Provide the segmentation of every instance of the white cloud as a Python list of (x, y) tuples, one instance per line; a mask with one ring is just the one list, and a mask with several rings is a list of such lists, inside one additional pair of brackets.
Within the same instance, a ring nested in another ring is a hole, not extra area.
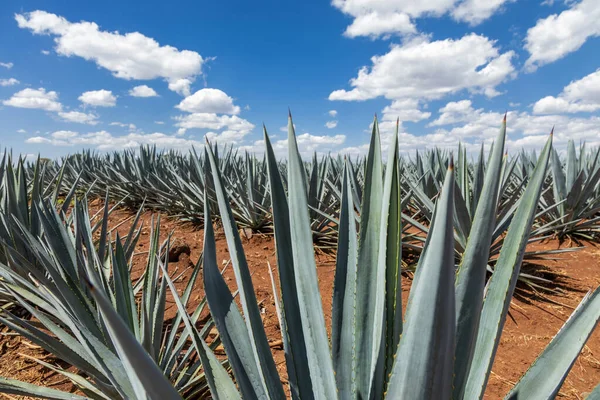
[(327, 121), (325, 124), (325, 125), (328, 129), (332, 129), (336, 127), (337, 127), (338, 122), (337, 120), (333, 120), (331, 121)]
[(157, 92), (153, 89), (150, 87), (146, 85), (138, 85), (140, 86), (136, 86), (129, 91), (129, 95), (135, 97), (154, 97), (158, 96)]
[(451, 15), (458, 21), (466, 22), (470, 25), (474, 26), (479, 24), (493, 15), (506, 3), (510, 1), (517, 1), (515, 0), (465, 0), (460, 2), (456, 8), (452, 10)]
[(112, 107), (116, 105), (116, 97), (112, 93), (112, 91), (101, 89), (103, 90), (90, 91), (84, 92), (78, 99), (83, 103), (87, 105), (98, 107)]
[(333, 0), (332, 4), (342, 12), (354, 18), (352, 23), (346, 30), (344, 34), (349, 37), (366, 36), (374, 38), (381, 36), (385, 37), (394, 34), (408, 35), (416, 33), (416, 28), (413, 20), (422, 17), (440, 17), (448, 14), (458, 21), (466, 22), (472, 25), (476, 25), (487, 19), (499, 11), (504, 4), (513, 0), (431, 0), (427, 1), (417, 0)]
[(250, 133), (253, 129), (254, 125), (248, 121), (237, 116), (222, 115), (218, 115), (214, 113), (194, 113), (175, 117), (176, 125), (180, 130), (179, 134), (183, 134), (188, 129), (207, 129), (213, 132), (213, 137), (215, 133), (214, 131), (220, 130), (231, 131), (224, 136), (230, 138), (236, 135), (236, 141)]
[(11, 62), (0, 62), (0, 67), (4, 67), (5, 68), (10, 69), (12, 68), (14, 64)]
[(46, 55), (50, 55), (50, 51), (46, 50), (41, 50), (41, 54)]
[(440, 115), (437, 119), (430, 123), (428, 126), (439, 126), (457, 123), (458, 122), (465, 121), (468, 116), (472, 114), (475, 110), (473, 109), (471, 100), (462, 100), (458, 101), (453, 101), (448, 103), (443, 107), (439, 109)]
[(538, 67), (555, 61), (579, 49), (589, 38), (600, 36), (600, 2), (596, 0), (583, 0), (573, 4), (571, 8), (560, 13), (551, 15), (543, 19), (538, 20), (535, 26), (529, 29), (525, 41), (525, 48), (530, 54), (525, 64), (526, 71), (534, 71)]
[(331, 110), (329, 111), (328, 112), (329, 116), (333, 117), (334, 119), (338, 114), (337, 110)]
[(171, 90), (183, 96), (190, 96), (191, 92), (190, 85), (191, 87), (192, 81), (192, 80), (185, 78), (180, 78), (169, 82), (168, 87)]
[(203, 142), (196, 141), (163, 133), (157, 132), (148, 134), (136, 133), (131, 133), (121, 136), (116, 136), (106, 131), (101, 131), (82, 134), (77, 132), (67, 131), (59, 131), (51, 134), (50, 137), (39, 136), (26, 139), (26, 143), (35, 144), (47, 144), (55, 146), (72, 146), (93, 147), (99, 150), (115, 150), (127, 148), (136, 148), (142, 145), (155, 145), (161, 148), (171, 148), (188, 149), (192, 146), (202, 146)]
[(84, 124), (95, 125), (99, 122), (98, 119), (98, 115), (91, 113), (87, 113), (76, 111), (70, 111), (68, 112), (59, 112), (58, 114), (64, 121), (79, 123)]
[(136, 125), (132, 123), (126, 123), (116, 122), (112, 122), (108, 125), (113, 126), (117, 126), (125, 128), (127, 128), (131, 131), (133, 131), (137, 129)]
[(19, 80), (18, 80), (14, 78), (10, 78), (6, 79), (0, 79), (0, 86), (4, 86), (3, 87), (15, 85), (20, 83)]
[(218, 89), (206, 88), (194, 92), (196, 93), (184, 99), (175, 107), (183, 111), (194, 113), (207, 113), (230, 114), (239, 114), (240, 110), (240, 107), (233, 104), (233, 99), (224, 92)]
[(557, 97), (551, 96), (544, 97), (534, 104), (533, 110), (534, 114), (555, 114), (585, 112), (592, 112), (600, 109), (600, 69), (599, 69), (581, 79), (572, 82), (564, 88), (562, 92)]
[(383, 109), (383, 120), (393, 121), (395, 122), (397, 118), (402, 122), (416, 122), (427, 119), (431, 116), (430, 112), (421, 111), (419, 108), (419, 104), (418, 100), (412, 99), (405, 99), (401, 100), (395, 100), (388, 106)]
[(47, 92), (44, 88), (35, 89), (27, 88), (16, 93), (9, 99), (3, 101), (3, 104), (8, 106), (33, 109), (40, 109), (48, 111), (53, 111), (57, 112), (62, 110), (62, 106), (58, 99), (58, 94), (54, 91)]
[(17, 133), (23, 133), (21, 134), (27, 133), (27, 131), (23, 129), (19, 129), (18, 131), (17, 129)]
[(56, 131), (51, 134), (51, 137), (55, 139), (69, 139), (78, 136), (78, 133), (73, 131), (66, 131), (62, 130), (64, 131)]
[[(315, 152), (322, 154), (330, 153), (337, 153), (340, 146), (344, 144), (346, 139), (346, 135), (336, 135), (332, 136), (322, 135), (313, 135), (309, 133), (304, 133), (296, 136), (299, 151), (305, 158), (311, 155)], [(273, 150), (278, 157), (286, 157), (288, 150), (288, 139), (275, 140), (277, 141), (272, 140)], [(264, 140), (257, 140), (251, 145), (240, 146), (240, 151), (247, 151), (255, 153), (263, 153), (265, 148)], [(271, 136), (272, 139), (276, 137)]]
[(164, 123), (164, 121), (154, 121), (155, 124), (163, 125)]
[[(550, 131), (554, 126), (555, 132), (553, 143), (558, 148), (564, 148), (569, 138), (578, 141), (586, 141), (589, 145), (596, 146), (600, 144), (600, 116), (574, 118), (564, 115), (533, 115), (526, 112), (508, 111), (507, 118), (508, 148), (517, 152), (521, 147), (532, 148), (540, 148), (548, 137)], [(440, 109), (440, 116), (429, 126), (445, 126), (436, 131), (435, 134), (460, 140), (464, 143), (475, 145), (482, 142), (491, 143), (498, 131), (503, 114), (474, 108), (469, 100), (465, 100), (449, 103)]]
[(483, 93), (490, 97), (498, 94), (496, 87), (514, 74), (515, 69), (511, 62), (515, 52), (511, 51), (500, 54), (494, 42), (483, 36), (470, 34), (457, 40), (449, 39), (431, 42), (425, 38), (412, 40), (403, 45), (394, 45), (386, 55), (372, 57), (373, 66), (361, 68), (356, 78), (351, 79), (350, 83), (353, 88), (350, 92), (343, 89), (332, 92), (329, 96), (329, 100), (365, 100), (383, 96), (389, 99), (414, 98), (434, 99), (466, 89), (474, 93)]
[(385, 36), (396, 33), (401, 34), (413, 34), (417, 32), (415, 25), (411, 21), (410, 17), (406, 14), (402, 13), (397, 13), (381, 14), (375, 10), (366, 14), (357, 15), (351, 25), (347, 27), (344, 35), (352, 38), (360, 36), (366, 36), (374, 38)]
[(205, 60), (197, 52), (188, 50), (179, 50), (173, 46), (161, 45), (155, 40), (138, 32), (134, 32), (123, 34), (102, 30), (96, 23), (83, 21), (75, 23), (70, 22), (63, 17), (43, 11), (38, 10), (28, 13), (16, 14), (15, 18), (20, 28), (30, 29), (34, 34), (47, 35), (53, 36), (56, 45), (55, 50), (59, 55), (68, 56), (77, 56), (94, 62), (99, 66), (108, 70), (117, 78), (126, 79), (148, 80), (162, 78), (169, 82), (169, 89), (179, 92), (183, 90), (180, 79), (188, 79), (187, 87), (201, 72), (202, 66)]

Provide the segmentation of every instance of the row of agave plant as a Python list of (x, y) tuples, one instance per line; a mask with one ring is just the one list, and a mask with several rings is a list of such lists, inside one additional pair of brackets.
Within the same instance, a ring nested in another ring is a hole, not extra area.
[[(204, 223), (204, 194), (216, 220), (220, 218), (212, 178), (203, 174), (209, 163), (207, 153), (193, 149), (186, 155), (173, 151), (160, 151), (153, 147), (142, 147), (138, 150), (126, 150), (104, 155), (86, 151), (45, 163), (44, 184), (49, 187), (55, 184), (65, 196), (73, 189), (92, 198), (103, 198), (108, 192), (111, 199), (133, 209), (145, 207), (200, 224)], [(530, 237), (530, 243), (553, 237), (572, 240), (580, 244), (596, 238), (600, 228), (600, 148), (588, 150), (583, 144), (577, 153), (573, 142), (569, 142), (567, 156), (562, 158), (553, 149)], [(404, 242), (405, 269), (414, 270), (432, 221), (435, 201), (443, 184), (450, 151), (434, 149), (411, 156), (399, 156)], [(353, 199), (359, 213), (365, 182), (366, 158), (346, 159), (340, 155), (319, 157), (314, 155), (311, 162), (303, 162), (313, 242), (319, 249), (334, 249), (338, 238), (343, 172), (348, 163)], [(211, 149), (216, 155), (226, 191), (231, 200), (230, 206), (238, 224), (253, 231), (272, 233), (274, 223), (266, 158), (239, 152), (232, 147), (218, 149), (215, 145)], [(489, 161), (482, 147), (476, 160), (471, 161), (464, 146), (459, 146), (455, 173), (455, 257), (458, 264), (465, 250)], [(500, 182), (492, 246), (487, 269), (492, 272), (508, 229), (537, 160), (536, 154), (523, 151), (512, 157), (505, 156), (502, 160), (502, 178)], [(576, 250), (575, 246), (557, 250), (539, 249), (526, 252), (519, 280), (529, 290), (555, 290), (557, 286), (554, 272), (540, 267), (538, 260), (546, 258), (556, 258), (558, 253)], [(287, 191), (287, 162), (279, 162), (277, 166)], [(25, 173), (31, 181), (36, 171), (35, 164), (24, 165)]]
[[(60, 175), (63, 194), (75, 186), (92, 197), (103, 198), (108, 191), (112, 200), (122, 200), (126, 206), (136, 209), (142, 205), (180, 218), (203, 223), (204, 193), (208, 189), (208, 199), (216, 218), (221, 217), (216, 204), (212, 179), (203, 175), (209, 161), (205, 153), (193, 149), (186, 155), (173, 150), (161, 151), (152, 146), (110, 153), (81, 152), (47, 163), (44, 181), (47, 186)], [(553, 149), (535, 221), (535, 236), (555, 235), (562, 239), (569, 238), (587, 240), (594, 238), (600, 229), (600, 148), (588, 149), (583, 143), (577, 152), (574, 142), (570, 140), (566, 157), (562, 157)], [(341, 201), (343, 168), (348, 164), (355, 205), (359, 204), (365, 184), (366, 158), (345, 159), (342, 155), (318, 157), (315, 153), (311, 162), (303, 162), (306, 178), (305, 182), (314, 241), (317, 246), (335, 246)], [(272, 232), (273, 226), (266, 160), (264, 156), (239, 152), (234, 146), (218, 149), (215, 145), (212, 150), (218, 158), (225, 188), (232, 201), (231, 207), (238, 224), (258, 232)], [(430, 225), (433, 203), (443, 184), (450, 152), (435, 148), (412, 156), (399, 156), (401, 173), (400, 181), (405, 224), (420, 228), (419, 224)], [(483, 178), (489, 162), (482, 147), (476, 159), (469, 158), (465, 147), (459, 145), (455, 178), (457, 186), (455, 192), (457, 212), (455, 227), (462, 248), (482, 190)], [(502, 178), (496, 220), (498, 234), (504, 233), (514, 214), (519, 199), (537, 161), (537, 154), (522, 151), (512, 156), (506, 155), (502, 162)], [(278, 167), (286, 186), (287, 162), (279, 162)], [(28, 163), (24, 172), (31, 177), (35, 172), (35, 163)]]
[[(565, 233), (580, 223), (593, 231), (594, 212), (586, 193), (598, 169), (582, 149), (578, 159), (570, 145), (565, 168), (549, 139), (539, 156), (527, 154), (509, 161), (504, 155), (505, 121), (486, 161), (482, 153), (476, 164), (470, 164), (461, 148), (455, 163), (451, 155), (436, 150), (412, 163), (400, 157), (397, 131), (385, 162), (382, 157), (378, 126), (375, 120), (368, 157), (353, 164), (349, 159), (303, 162), (299, 154), (291, 117), (288, 126), (289, 153), (285, 165), (277, 161), (265, 130), (266, 155), (261, 162), (245, 154), (247, 180), (261, 179), (263, 202), (255, 211), (263, 212), (275, 236), (278, 285), (272, 277), (285, 354), (290, 396), (295, 399), (482, 399), (532, 230), (542, 236), (558, 229)], [(237, 226), (247, 226), (238, 208), (248, 197), (256, 207), (259, 202), (234, 182), (243, 182), (231, 169), (239, 160), (232, 150), (219, 157), (216, 147), (206, 146), (205, 156), (189, 155), (189, 174), (178, 179), (198, 193), (177, 193), (203, 209), (198, 219), (205, 221), (203, 253), (181, 294), (174, 288), (182, 273), (168, 270), (169, 239), (160, 244), (160, 220), (152, 224), (152, 243), (141, 278), (131, 280), (132, 261), (141, 230), (139, 210), (127, 235), (120, 237), (107, 223), (110, 212), (105, 176), (92, 174), (118, 159), (133, 172), (126, 176), (114, 168), (115, 192), (108, 188), (117, 205), (142, 202), (160, 210), (160, 198), (177, 192), (157, 174), (139, 173), (184, 163), (177, 153), (107, 156), (79, 155), (79, 163), (97, 162), (96, 170), (68, 162), (56, 165), (38, 160), (32, 168), (6, 157), (0, 166), (3, 175), (0, 223), (0, 293), (3, 301), (0, 322), (61, 360), (66, 367), (35, 360), (72, 381), (79, 390), (78, 395), (0, 377), (0, 392), (56, 399), (285, 398), (286, 392), (272, 357)], [(554, 399), (580, 351), (600, 318), (600, 289), (590, 292), (506, 398)], [(326, 329), (314, 258), (315, 221), (322, 216), (328, 229), (335, 225), (336, 259), (331, 332)], [(216, 213), (225, 233), (238, 292), (230, 292), (217, 261), (213, 223)], [(402, 315), (401, 279), (403, 250), (417, 248), (419, 255), (406, 312)], [(102, 193), (106, 200), (102, 212), (90, 216), (86, 198)], [(201, 274), (206, 297), (196, 305), (189, 304)], [(159, 185), (153, 198), (135, 192), (152, 181)], [(317, 200), (329, 196), (336, 216), (325, 213)], [(178, 306), (175, 318), (165, 318), (167, 297)], [(485, 284), (491, 257), (495, 260), (491, 279)], [(222, 344), (227, 357), (216, 357), (214, 349)], [(554, 219), (537, 223), (551, 210)], [(587, 398), (600, 399), (600, 388)], [(427, 235), (423, 241), (414, 228)]]

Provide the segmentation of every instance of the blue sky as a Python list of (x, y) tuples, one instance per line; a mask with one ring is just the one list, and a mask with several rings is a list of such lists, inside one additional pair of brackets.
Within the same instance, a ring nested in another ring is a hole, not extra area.
[(556, 125), (556, 145), (564, 146), (568, 138), (600, 145), (600, 3), (596, 0), (565, 1), (555, 0), (349, 0), (290, 2), (273, 1), (169, 2), (4, 1), (0, 7), (0, 35), (5, 39), (0, 50), (0, 143), (16, 152), (54, 157), (87, 148), (109, 151), (149, 144), (186, 150), (203, 142), (204, 135), (220, 143), (230, 143), (251, 151), (262, 151), (262, 122), (266, 125), (278, 151), (286, 150), (284, 127), (289, 106), (293, 113), (301, 151), (364, 153), (374, 112), (379, 115), (384, 146), (398, 117), (401, 122), (401, 149), (405, 151), (434, 146), (454, 146), (460, 141), (475, 149), (482, 142), (490, 144), (504, 112), (508, 110), (509, 148), (538, 148), (552, 127)]

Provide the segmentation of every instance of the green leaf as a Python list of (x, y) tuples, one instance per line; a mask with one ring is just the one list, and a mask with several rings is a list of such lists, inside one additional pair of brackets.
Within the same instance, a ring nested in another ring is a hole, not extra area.
[(463, 398), (468, 400), (479, 399), (483, 397), (506, 317), (516, 284), (525, 250), (529, 237), (532, 224), (536, 211), (541, 189), (545, 179), (549, 156), (552, 148), (552, 135), (550, 135), (522, 197), (520, 203), (509, 228), (489, 285), (483, 306), (472, 364), (467, 380)]
[(291, 248), (301, 321), (306, 347), (308, 364), (315, 398), (324, 399), (335, 399), (337, 395), (333, 366), (320, 295), (313, 248), (306, 189), (304, 167), (298, 149), (291, 114), (288, 120), (288, 179), (289, 201), (289, 227)]
[(474, 217), (467, 243), (456, 278), (456, 348), (454, 374), (454, 398), (461, 398), (469, 369), (471, 364), (483, 301), (487, 266), (489, 258), (497, 211), (497, 201), (501, 180), (503, 155), (506, 133), (506, 119), (504, 119), (489, 160), (480, 199)]
[(92, 283), (88, 282), (88, 287), (95, 300), (98, 307), (103, 314), (105, 323), (111, 338), (129, 376), (138, 380), (141, 386), (133, 384), (136, 395), (140, 400), (146, 398), (159, 400), (164, 399), (181, 399), (181, 397), (166, 378), (147, 352), (143, 348), (124, 322), (101, 292), (97, 291)]
[[(206, 146), (211, 167), (214, 186), (223, 227), (225, 234), (240, 296), (240, 300), (246, 319), (247, 332), (250, 338), (250, 345), (260, 372), (260, 379), (265, 387), (268, 396), (272, 399), (285, 399), (285, 394), (271, 352), (260, 314), (250, 274), (239, 234), (232, 213), (215, 157), (210, 146)], [(209, 301), (209, 305), (213, 310), (214, 304)]]
[(600, 319), (600, 287), (591, 294), (586, 295), (579, 305), (553, 339), (507, 396), (507, 399), (525, 399), (538, 400), (555, 398), (575, 361)]
[(385, 298), (385, 264), (379, 263), (382, 217), (383, 177), (380, 139), (377, 119), (374, 118), (371, 139), (365, 172), (365, 183), (361, 208), (361, 215), (359, 237), (355, 322), (356, 366), (357, 397), (362, 398), (369, 398), (378, 359), (380, 357), (381, 339), (384, 321), (383, 316), (383, 310)]
[(188, 314), (181, 300), (173, 283), (168, 274), (164, 264), (159, 261), (158, 263), (162, 269), (163, 273), (163, 278), (167, 283), (177, 306), (178, 312), (178, 316), (182, 318), (187, 331), (192, 339), (192, 342), (201, 360), (210, 390), (213, 397), (216, 400), (222, 399), (227, 400), (241, 399), (240, 395), (229, 375), (225, 369), (213, 353), (199, 334)]
[(4, 377), (0, 377), (0, 392), (3, 393), (27, 396), (50, 399), (63, 400), (86, 400), (86, 397), (64, 392), (57, 390), (39, 386)]
[(357, 255), (356, 221), (349, 172), (348, 160), (344, 164), (342, 188), (340, 217), (332, 307), (332, 357), (336, 374), (336, 380), (340, 398), (345, 399), (355, 398), (356, 394), (355, 368), (357, 362), (355, 344), (355, 325)]
[(285, 350), (289, 378), (292, 394), (297, 393), (299, 399), (314, 399), (313, 388), (303, 325), (305, 323), (301, 313), (293, 254), (289, 250), (292, 246), (289, 212), (288, 204), (277, 162), (266, 129), (264, 129), (264, 137), (266, 149), (266, 159), (272, 204), (273, 222), (277, 260), (277, 265), (284, 310), (282, 314), (285, 325), (289, 343), (289, 347)]
[(449, 399), (452, 391), (452, 385), (455, 339), (455, 316), (454, 265), (453, 204), (455, 183), (452, 164), (450, 164), (441, 193), (436, 206), (435, 213), (425, 247), (419, 261), (408, 301), (404, 328), (389, 383), (387, 395), (388, 399)]

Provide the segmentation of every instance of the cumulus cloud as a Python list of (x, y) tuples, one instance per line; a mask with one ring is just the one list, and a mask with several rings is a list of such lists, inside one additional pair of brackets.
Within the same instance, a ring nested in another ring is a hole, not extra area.
[(0, 79), (0, 86), (6, 87), (7, 86), (12, 86), (20, 83), (19, 80), (18, 80), (14, 78), (10, 78), (6, 79)]
[(482, 93), (490, 97), (498, 94), (496, 87), (516, 73), (511, 61), (515, 54), (512, 50), (501, 54), (494, 41), (480, 35), (470, 34), (456, 40), (452, 39), (433, 41), (423, 37), (409, 41), (402, 45), (393, 45), (387, 54), (371, 57), (372, 65), (361, 68), (357, 77), (350, 80), (351, 90), (342, 89), (333, 91), (329, 96), (329, 100), (342, 100), (351, 101), (372, 99), (381, 96), (392, 100), (406, 98), (435, 99), (464, 90), (474, 93)]
[(535, 103), (533, 109), (534, 114), (556, 114), (586, 112), (592, 112), (600, 109), (600, 69), (599, 69), (581, 79), (572, 82), (564, 88), (562, 92), (557, 97), (551, 96), (546, 96)]
[(58, 94), (54, 91), (47, 91), (43, 88), (35, 89), (27, 88), (15, 93), (10, 99), (2, 101), (4, 105), (21, 108), (38, 109), (57, 112), (62, 110), (62, 106), (58, 99)]
[(84, 104), (96, 107), (112, 107), (116, 105), (116, 96), (112, 95), (112, 91), (101, 89), (103, 90), (90, 91), (84, 92), (78, 99)]
[(204, 143), (159, 132), (146, 134), (140, 133), (131, 133), (121, 136), (116, 136), (106, 131), (101, 131), (82, 134), (82, 133), (70, 131), (58, 131), (52, 133), (49, 137), (43, 136), (32, 137), (27, 139), (25, 143), (34, 144), (46, 144), (56, 146), (74, 146), (91, 147), (101, 150), (110, 150), (128, 148), (136, 148), (142, 145), (155, 145), (161, 148), (171, 148), (188, 149), (192, 146), (200, 146)]
[(196, 93), (184, 99), (175, 107), (183, 111), (194, 113), (206, 113), (229, 114), (239, 114), (240, 110), (240, 107), (233, 104), (233, 99), (224, 92), (218, 89), (206, 88), (194, 92)]
[(336, 127), (337, 127), (338, 122), (337, 120), (333, 120), (331, 121), (327, 121), (325, 124), (325, 125), (328, 129), (332, 129)]
[(192, 83), (192, 80), (187, 78), (180, 78), (169, 82), (168, 87), (171, 90), (183, 96), (190, 96), (191, 92), (190, 88)]
[(129, 123), (113, 122), (112, 122), (108, 125), (113, 126), (118, 126), (120, 127), (129, 129), (131, 131), (135, 131), (137, 128), (135, 124), (131, 123), (127, 124)]
[(396, 121), (397, 118), (402, 122), (416, 122), (427, 119), (431, 116), (431, 112), (422, 111), (419, 107), (419, 101), (415, 99), (403, 99), (394, 101), (383, 109), (383, 121), (387, 120)]
[(456, 7), (451, 11), (451, 15), (455, 20), (465, 22), (472, 26), (477, 25), (489, 18), (500, 10), (504, 5), (504, 4), (515, 0), (465, 0), (458, 3)]
[[(154, 39), (137, 32), (133, 32), (122, 34), (116, 31), (112, 32), (101, 29), (96, 23), (84, 21), (75, 23), (69, 21), (63, 17), (45, 11), (37, 10), (32, 12), (14, 15), (20, 28), (31, 30), (34, 34), (54, 36), (55, 50), (59, 55), (80, 57), (110, 71), (115, 77), (123, 79), (149, 80), (159, 78), (165, 79), (169, 84), (169, 88), (183, 94), (193, 80), (202, 73), (202, 66), (205, 61), (198, 52), (187, 50), (180, 50), (170, 45), (161, 45)], [(187, 79), (187, 84), (181, 81)]]
[(153, 89), (150, 87), (146, 85), (138, 85), (140, 86), (136, 86), (129, 91), (129, 95), (135, 97), (154, 97), (158, 96), (157, 92)]
[(218, 115), (214, 113), (194, 113), (175, 117), (176, 122), (176, 126), (183, 129), (183, 132), (188, 129), (207, 129), (212, 131), (223, 130), (238, 132), (239, 138), (243, 137), (252, 131), (254, 125), (248, 121), (237, 116), (222, 115)]
[(530, 55), (525, 64), (526, 71), (534, 71), (540, 66), (553, 62), (577, 50), (590, 38), (600, 36), (600, 3), (596, 0), (582, 0), (576, 3), (572, 2), (572, 7), (558, 14), (554, 14), (537, 21), (536, 25), (528, 30), (524, 46)]
[[(313, 135), (309, 133), (302, 133), (296, 137), (299, 151), (305, 158), (316, 152), (321, 154), (332, 153), (336, 153), (346, 140), (346, 135), (336, 135), (332, 136), (324, 135)], [(279, 140), (272, 140), (273, 150), (278, 157), (286, 157), (288, 150), (288, 139), (281, 139)], [(258, 140), (250, 145), (241, 146), (239, 150), (257, 153), (263, 153), (265, 148), (264, 140)], [(274, 139), (275, 135), (270, 137)]]
[(76, 111), (61, 112), (58, 113), (59, 117), (63, 119), (64, 121), (84, 124), (95, 125), (99, 122), (98, 119), (98, 115), (91, 113), (87, 113)]
[(11, 62), (0, 62), (0, 67), (4, 67), (5, 68), (10, 69), (12, 68), (14, 64)]
[(416, 26), (413, 23), (408, 15), (403, 13), (397, 13), (381, 14), (376, 11), (356, 16), (351, 25), (345, 30), (344, 35), (352, 38), (362, 36), (367, 36), (373, 38), (390, 35), (395, 33), (400, 34), (413, 34), (417, 32)]
[(507, 3), (514, 0), (432, 0), (428, 1), (414, 0), (333, 0), (332, 4), (345, 14), (351, 16), (353, 20), (344, 33), (348, 37), (366, 36), (372, 38), (388, 36), (392, 34), (407, 35), (415, 34), (417, 31), (414, 23), (415, 19), (423, 17), (440, 17), (448, 14), (454, 19), (472, 25), (476, 25), (489, 18), (500, 10)]
[[(574, 118), (564, 115), (535, 115), (521, 111), (509, 111), (507, 115), (507, 129), (508, 137), (507, 146), (513, 150), (518, 150), (522, 147), (535, 148), (543, 145), (551, 129), (555, 127), (554, 144), (557, 148), (564, 147), (569, 138), (578, 141), (584, 141), (593, 146), (600, 144), (600, 117), (595, 116)], [(503, 117), (502, 113), (487, 111), (482, 108), (477, 109), (473, 107), (470, 100), (461, 100), (463, 101), (450, 102), (440, 109), (440, 116), (429, 126), (440, 126), (436, 134), (445, 135), (467, 143), (491, 142), (495, 137)]]
[(333, 117), (334, 119), (338, 114), (337, 110), (331, 110), (329, 111), (328, 112), (329, 116)]
[(27, 131), (23, 129), (19, 129), (18, 131), (17, 129), (17, 133), (23, 133), (21, 134), (27, 133)]

